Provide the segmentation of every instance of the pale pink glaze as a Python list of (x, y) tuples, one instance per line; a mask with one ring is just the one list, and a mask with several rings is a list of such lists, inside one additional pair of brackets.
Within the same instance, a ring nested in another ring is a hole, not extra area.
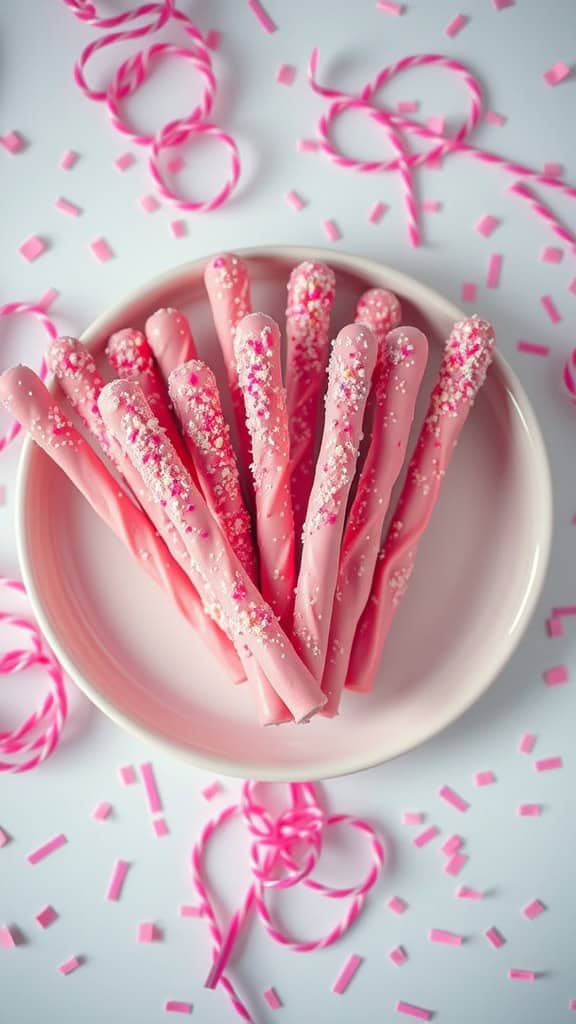
[(198, 489), (156, 420), (138, 384), (130, 381), (114, 381), (104, 387), (99, 400), (99, 406), (105, 422), (137, 469), (153, 500), (163, 505), (182, 539), (190, 556), (189, 570), (207, 609), (234, 642), (238, 650), (247, 649), (297, 721), (308, 719), (324, 704), (324, 698), (317, 683), (296, 654), (271, 609), (247, 574), (216, 523)]
[[(373, 381), (374, 415), (370, 442), (344, 532), (326, 662), (322, 686), (328, 698), (324, 713), (331, 716), (337, 713), (357, 625), (369, 596), (380, 547), (382, 531), (393, 487), (403, 465), (418, 393), (427, 361), (428, 345), (426, 337), (414, 327), (400, 327), (389, 332), (384, 339), (375, 333), (379, 346)], [(367, 324), (368, 318), (364, 312), (362, 322)]]
[(290, 445), (285, 391), (282, 380), (280, 331), (274, 320), (263, 314), (251, 314), (240, 321), (237, 327), (234, 342), (238, 379), (243, 395), (247, 427), (251, 439), (252, 453), (251, 469), (256, 505), (256, 519), (260, 572), (260, 590), (282, 623), (289, 628), (292, 618), (295, 580), (295, 543), (290, 482)]
[(306, 261), (294, 268), (289, 279), (286, 315), (286, 386), (290, 439), (291, 487), (296, 541), (299, 545), (309, 497), (314, 477), (316, 440), (321, 410), (321, 401), (325, 386), (330, 337), (330, 317), (335, 295), (335, 274), (325, 263)]
[(347, 687), (365, 692), (371, 689), (394, 614), (406, 591), (413, 570), (419, 542), (432, 516), (454, 448), (493, 358), (494, 332), (490, 324), (475, 316), (455, 324), (447, 342), (437, 380), (432, 392), (428, 411), (408, 471), (407, 477), (383, 547), (379, 555), (369, 600), (358, 626), (352, 650), (346, 682)]
[(180, 311), (171, 307), (158, 309), (146, 322), (145, 327), (146, 337), (164, 379), (167, 382), (171, 372), (179, 366), (197, 357), (197, 350), (187, 317)]
[(342, 329), (333, 344), (329, 364), (323, 435), (303, 531), (303, 550), (296, 591), (293, 632), (295, 647), (317, 680), (322, 680), (327, 648), (331, 614), (338, 573), (338, 560), (348, 498), (355, 472), (365, 409), (377, 353), (376, 339), (368, 327), (351, 325)]

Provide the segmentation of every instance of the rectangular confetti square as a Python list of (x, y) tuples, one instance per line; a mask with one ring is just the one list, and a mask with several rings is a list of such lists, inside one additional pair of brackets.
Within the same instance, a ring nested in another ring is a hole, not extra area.
[(400, 966), (406, 962), (408, 958), (406, 952), (402, 946), (399, 946), (392, 949), (388, 954), (389, 959), (397, 966)]
[(39, 926), (43, 929), (47, 928), (58, 919), (58, 915), (52, 906), (46, 905), (35, 915), (35, 919)]
[(517, 810), (518, 816), (533, 817), (541, 816), (542, 809), (540, 804), (532, 804), (524, 803), (519, 805)]
[(550, 756), (552, 757), (537, 759), (534, 764), (536, 771), (541, 772), (563, 768), (563, 760), (561, 756)]
[(526, 354), (544, 357), (550, 355), (550, 350), (549, 346), (530, 342), (524, 339), (519, 339), (517, 342), (516, 347), (519, 352)]
[(26, 859), (30, 865), (35, 865), (68, 843), (66, 836), (62, 833), (60, 833), (27, 855)]
[(32, 262), (39, 258), (45, 251), (47, 246), (44, 240), (38, 236), (32, 235), (20, 244), (18, 248), (19, 253), (29, 262)]
[(439, 833), (439, 829), (435, 826), (430, 826), (412, 839), (413, 846), (420, 848), (426, 845), (434, 839)]
[(466, 25), (469, 19), (464, 14), (457, 14), (449, 23), (444, 30), (445, 36), (452, 38), (458, 34)]
[(496, 778), (495, 774), (491, 771), (480, 771), (475, 774), (474, 780), (476, 786), (481, 787), (493, 784), (496, 782)]
[(463, 869), (469, 859), (464, 855), (456, 851), (444, 865), (444, 872), (452, 876), (457, 876)]
[(545, 72), (544, 72), (542, 76), (547, 83), (552, 86), (556, 86), (570, 76), (571, 70), (569, 66), (563, 61), (558, 62)]
[(106, 262), (114, 258), (114, 254), (107, 241), (103, 238), (97, 238), (90, 243), (90, 250), (99, 262)]
[(363, 961), (362, 957), (352, 954), (347, 960), (337, 977), (332, 987), (332, 991), (336, 994), (341, 995), (345, 993), (355, 975)]
[(461, 295), (462, 301), (469, 302), (475, 302), (477, 295), (477, 287), (475, 283), (471, 282), (464, 282), (461, 287)]
[(276, 82), (290, 87), (294, 82), (296, 77), (296, 69), (293, 65), (285, 64), (280, 64), (276, 72)]
[(496, 948), (501, 948), (506, 943), (506, 939), (496, 927), (492, 926), (484, 932), (486, 938), (491, 945)]
[(106, 900), (115, 902), (118, 901), (121, 897), (126, 876), (130, 867), (130, 863), (117, 858), (115, 863), (106, 894)]
[(272, 1009), (278, 1009), (282, 1007), (282, 1003), (275, 989), (272, 987), (264, 991), (263, 996), (266, 1001), (268, 1005)]
[(495, 253), (490, 256), (486, 281), (486, 286), (491, 289), (495, 289), (499, 286), (503, 260), (503, 255)]
[(558, 665), (545, 670), (543, 674), (543, 678), (546, 686), (551, 687), (564, 684), (569, 682), (569, 674), (567, 666), (563, 665)]
[(521, 912), (523, 916), (529, 920), (533, 920), (542, 914), (546, 909), (545, 905), (538, 899), (534, 899), (524, 906)]
[(469, 808), (470, 804), (448, 785), (444, 785), (438, 790), (438, 795), (453, 807), (464, 814)]
[(58, 967), (58, 971), (64, 975), (68, 975), (72, 973), (76, 970), (81, 966), (80, 960), (76, 957), (70, 957), (68, 960), (62, 963)]

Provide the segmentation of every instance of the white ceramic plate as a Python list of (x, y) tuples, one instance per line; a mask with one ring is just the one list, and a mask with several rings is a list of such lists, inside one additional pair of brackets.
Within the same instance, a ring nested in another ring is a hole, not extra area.
[[(42, 451), (28, 440), (23, 448), (18, 485), (18, 536), (22, 573), (36, 614), (47, 637), (71, 677), (103, 711), (120, 724), (154, 740), (201, 767), (226, 774), (273, 780), (315, 779), (348, 773), (380, 763), (421, 743), (463, 713), (494, 680), (521, 637), (539, 592), (548, 556), (551, 522), (551, 499), (548, 466), (540, 432), (524, 392), (505, 362), (498, 357), (462, 436), (429, 529), (422, 544), (409, 592), (395, 620), (372, 695), (345, 694), (339, 719), (316, 718), (308, 726), (258, 727), (247, 687), (233, 687), (187, 625)], [(431, 363), (423, 391), (424, 404), (443, 343), (453, 322), (465, 315), (440, 296), (411, 279), (373, 261), (330, 251), (282, 247), (244, 251), (253, 279), (253, 306), (283, 320), (286, 281), (291, 267), (303, 259), (324, 259), (338, 275), (334, 329), (351, 320), (358, 295), (368, 286), (386, 286), (401, 297), (406, 322), (424, 329), (431, 343)], [(139, 327), (158, 306), (175, 305), (189, 314), (200, 350), (222, 378), (222, 365), (202, 284), (203, 260), (178, 267), (146, 285), (97, 320), (82, 337), (97, 354), (112, 331), (124, 326)]]

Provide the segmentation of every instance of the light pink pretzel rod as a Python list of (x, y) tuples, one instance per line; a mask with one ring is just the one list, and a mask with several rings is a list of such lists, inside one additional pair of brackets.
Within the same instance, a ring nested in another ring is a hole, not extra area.
[(326, 264), (307, 261), (293, 269), (289, 279), (286, 315), (286, 385), (288, 418), (290, 434), (290, 454), (291, 486), (296, 544), (299, 544), (314, 474), (316, 435), (321, 426), (320, 419), (330, 344), (330, 317), (335, 295), (335, 274)]
[(234, 346), (239, 384), (243, 392), (247, 427), (251, 439), (252, 453), (251, 469), (256, 505), (256, 528), (259, 558), (260, 590), (286, 628), (291, 625), (296, 577), (294, 528), (290, 480), (290, 445), (285, 391), (282, 380), (280, 331), (274, 320), (263, 314), (250, 314), (238, 323), (234, 338)]
[[(329, 716), (337, 715), (357, 626), (369, 596), (380, 547), (382, 531), (390, 500), (391, 492), (403, 465), (417, 398), (427, 359), (428, 345), (425, 336), (416, 328), (400, 327), (388, 333), (384, 339), (379, 339), (379, 353), (373, 384), (375, 407), (370, 442), (344, 532), (340, 557), (338, 580), (330, 627), (328, 653), (322, 685), (328, 699), (323, 712)], [(362, 299), (356, 315), (365, 324), (371, 319), (362, 311)]]
[(317, 680), (322, 679), (327, 651), (331, 615), (338, 574), (338, 562), (348, 499), (355, 474), (365, 409), (377, 353), (377, 342), (370, 329), (362, 325), (354, 324), (342, 329), (333, 343), (329, 364), (323, 435), (303, 531), (303, 549), (296, 590), (293, 631), (295, 647)]
[(252, 312), (249, 276), (246, 264), (237, 255), (224, 253), (215, 257), (209, 261), (205, 268), (204, 279), (216, 332), (222, 352), (232, 401), (242, 465), (249, 466), (251, 461), (251, 442), (247, 427), (243, 393), (239, 385), (234, 347), (234, 336), (239, 321)]
[[(32, 303), (12, 302), (0, 306), (0, 319), (22, 314), (31, 314), (37, 318), (49, 339), (54, 339), (58, 332), (53, 322), (46, 314), (40, 305)], [(0, 454), (17, 437), (21, 430), (21, 426), (16, 420), (4, 435), (0, 437)], [(46, 359), (42, 357), (38, 371), (40, 378), (44, 381), (48, 369)]]
[(188, 320), (184, 314), (178, 310), (170, 307), (157, 310), (145, 323), (145, 333), (166, 384), (171, 372), (181, 365), (197, 358), (197, 352), (195, 343)]
[(408, 474), (374, 574), (370, 597), (358, 626), (350, 659), (346, 686), (366, 693), (371, 689), (394, 614), (406, 591), (413, 571), (419, 543), (433, 513), (454, 448), (485, 378), (493, 357), (494, 331), (490, 324), (475, 316), (455, 324), (448, 340), (436, 383), (433, 389), (427, 414), (408, 469)]
[[(0, 401), (29, 432), (33, 439), (62, 470), (107, 526), (115, 533), (146, 572), (166, 591), (181, 613), (207, 642), (209, 634), (206, 618), (196, 593), (188, 578), (170, 555), (165, 544), (148, 518), (119, 487), (115, 479), (62, 411), (53, 397), (34, 373), (26, 367), (21, 366), (5, 372), (0, 378)], [(236, 677), (239, 669), (234, 650), (226, 659)], [(216, 651), (226, 653), (227, 648), (221, 641)]]
[(207, 608), (239, 649), (247, 649), (297, 721), (306, 720), (324, 704), (324, 698), (318, 685), (297, 656), (272, 611), (246, 573), (211, 514), (198, 489), (157, 422), (138, 384), (130, 381), (114, 381), (104, 387), (99, 400), (100, 409), (107, 427), (117, 439), (139, 473), (153, 500), (162, 503), (186, 547), (190, 557), (190, 574)]

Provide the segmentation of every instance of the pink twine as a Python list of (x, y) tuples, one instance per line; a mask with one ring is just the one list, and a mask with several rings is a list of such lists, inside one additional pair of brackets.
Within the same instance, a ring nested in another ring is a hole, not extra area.
[[(56, 747), (67, 713), (67, 702), (63, 671), (58, 661), (46, 644), (36, 623), (13, 613), (0, 612), (0, 622), (23, 630), (30, 635), (31, 647), (8, 650), (0, 656), (0, 675), (12, 675), (31, 667), (42, 667), (49, 679), (49, 690), (38, 709), (27, 717), (21, 725), (14, 730), (0, 733), (0, 771), (19, 773), (33, 769), (50, 755)], [(20, 581), (0, 577), (0, 585), (25, 594), (25, 588)]]
[[(257, 798), (257, 782), (244, 782), (240, 803), (228, 805), (206, 824), (192, 852), (191, 861), (193, 883), (199, 898), (201, 914), (207, 920), (212, 940), (212, 966), (206, 982), (206, 987), (213, 988), (219, 984), (224, 988), (239, 1016), (246, 1021), (252, 1021), (252, 1017), (225, 973), (239, 935), (249, 915), (255, 911), (273, 940), (297, 952), (306, 952), (327, 947), (337, 941), (351, 926), (362, 911), (368, 894), (378, 879), (385, 857), (384, 849), (374, 830), (367, 822), (345, 814), (326, 815), (319, 803), (316, 789), (312, 783), (290, 784), (290, 803), (276, 818)], [(253, 881), (246, 893), (241, 908), (233, 915), (225, 935), (221, 930), (214, 908), (208, 883), (205, 879), (204, 858), (209, 841), (223, 824), (240, 814), (251, 836), (250, 861)], [(296, 939), (281, 930), (272, 916), (267, 904), (267, 892), (272, 889), (288, 889), (300, 883), (327, 898), (350, 900), (344, 915), (327, 935), (310, 941)], [(310, 876), (320, 858), (325, 829), (344, 823), (368, 837), (372, 853), (372, 863), (364, 879), (358, 884), (343, 888), (330, 887)]]
[[(557, 178), (524, 165), (509, 161), (496, 154), (472, 145), (467, 141), (482, 115), (483, 99), (480, 85), (466, 66), (459, 62), (439, 54), (425, 54), (408, 56), (384, 68), (355, 96), (321, 86), (317, 79), (319, 52), (314, 48), (309, 62), (308, 77), (313, 91), (331, 101), (327, 111), (319, 120), (317, 126), (318, 146), (337, 165), (366, 173), (378, 173), (396, 171), (400, 174), (407, 217), (410, 243), (419, 244), (418, 210), (412, 172), (420, 166), (433, 166), (453, 152), (465, 153), (484, 163), (499, 166), (516, 178), (527, 178), (539, 185), (558, 190), (564, 194), (576, 199), (576, 189), (566, 184)], [(376, 103), (375, 96), (379, 89), (405, 70), (422, 66), (438, 66), (461, 77), (470, 97), (470, 106), (466, 119), (452, 135), (432, 128)], [(337, 150), (330, 137), (334, 121), (349, 109), (362, 111), (384, 128), (395, 155), (393, 159), (374, 161), (361, 161), (344, 155)], [(523, 185), (512, 190), (530, 201), (530, 207), (535, 214), (546, 221), (561, 238), (574, 243), (574, 236), (562, 226), (546, 207), (535, 199)], [(415, 153), (409, 152), (408, 139), (412, 136), (432, 142), (429, 149)]]
[[(8, 317), (19, 314), (32, 314), (38, 319), (50, 339), (55, 339), (58, 332), (52, 320), (48, 317), (40, 304), (12, 302), (0, 306), (0, 318)], [(0, 437), (0, 454), (17, 437), (21, 429), (20, 424), (15, 421), (4, 435)], [(43, 356), (38, 372), (43, 381), (47, 374), (47, 364)]]

